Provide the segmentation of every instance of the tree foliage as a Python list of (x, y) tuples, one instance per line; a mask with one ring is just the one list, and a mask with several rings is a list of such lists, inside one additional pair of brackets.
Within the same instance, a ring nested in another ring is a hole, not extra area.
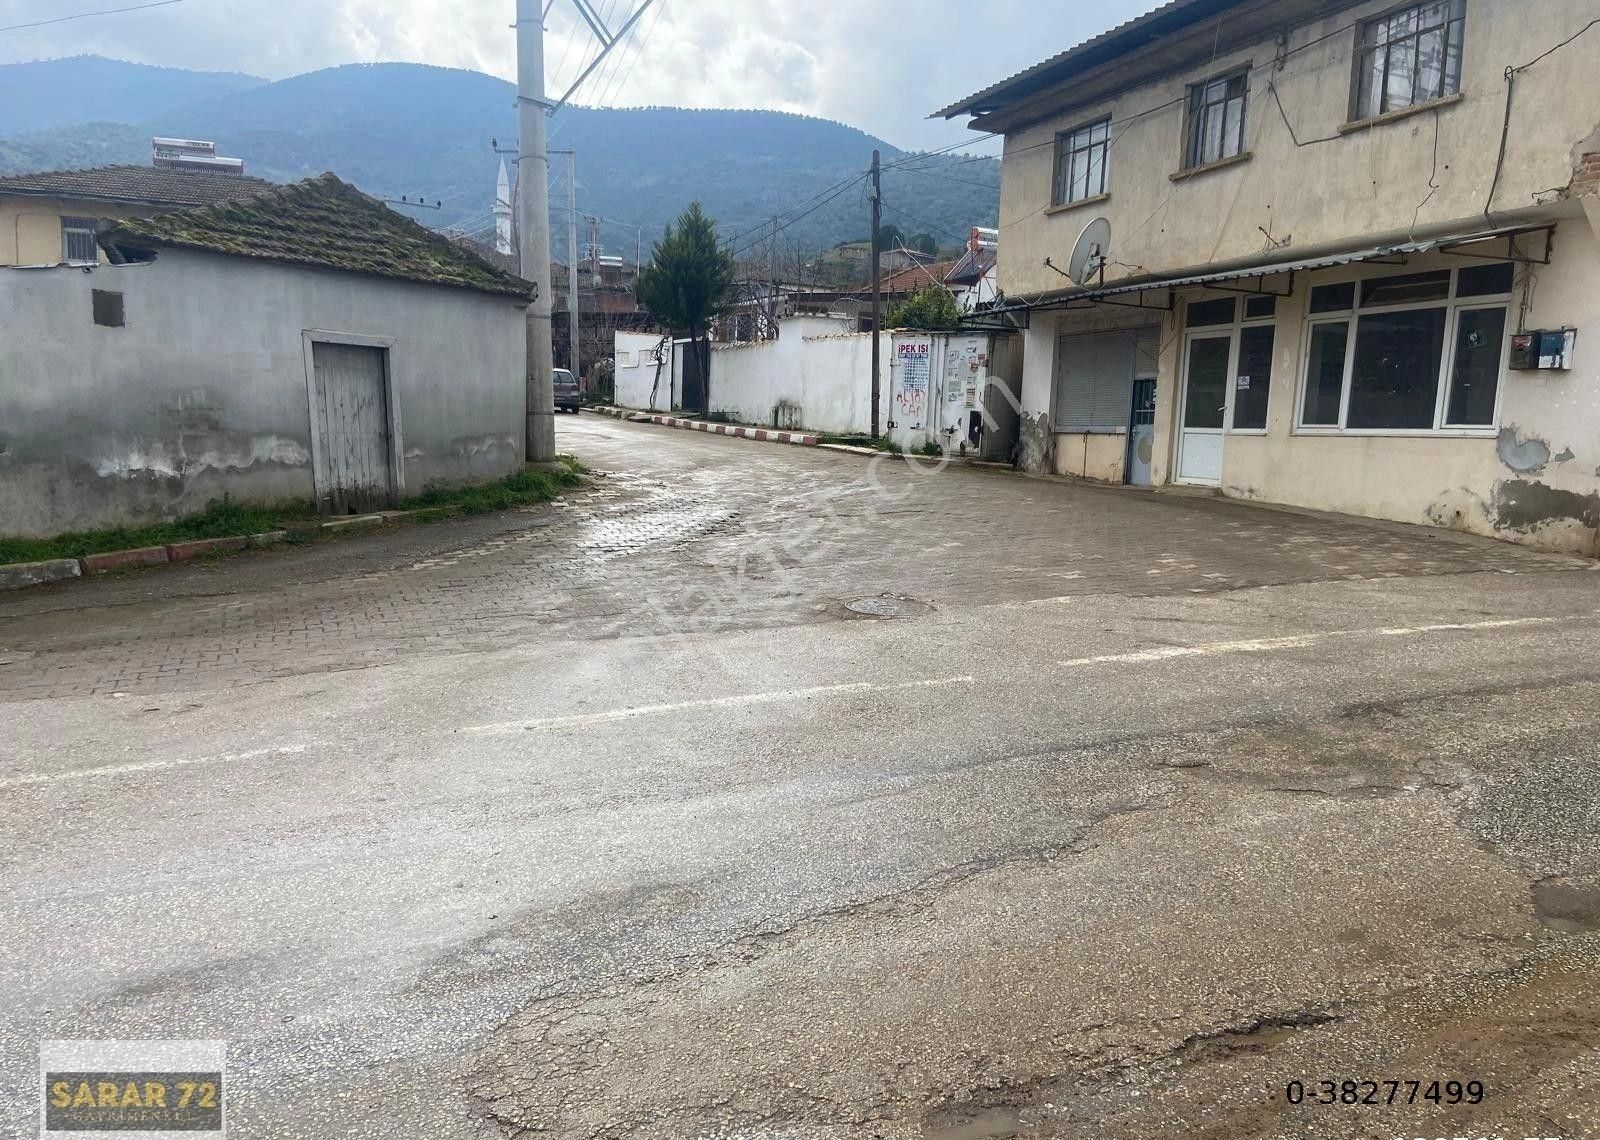
[(638, 299), (660, 324), (684, 332), (693, 337), (704, 332), (715, 317), (725, 308), (735, 275), (733, 258), (719, 246), (714, 223), (696, 200), (667, 228), (662, 239), (653, 246), (651, 261), (640, 270), (637, 288)]
[(962, 315), (951, 292), (943, 287), (929, 285), (890, 310), (887, 320), (888, 327), (935, 331), (953, 330), (960, 326)]
[(711, 322), (727, 305), (735, 275), (734, 259), (718, 243), (715, 225), (696, 200), (665, 231), (661, 240), (653, 245), (650, 263), (641, 268), (636, 288), (638, 300), (662, 326), (686, 333), (696, 349), (702, 373), (702, 391), (706, 391), (709, 374), (709, 348), (707, 332)]

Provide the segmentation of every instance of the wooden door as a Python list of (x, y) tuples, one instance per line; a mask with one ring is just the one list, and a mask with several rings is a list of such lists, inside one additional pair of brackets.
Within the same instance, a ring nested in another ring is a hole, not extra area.
[(315, 387), (313, 420), (320, 444), (320, 464), (317, 473), (317, 492), (321, 510), (337, 514), (358, 513), (392, 505), (393, 490), (387, 383), (387, 349), (336, 343), (314, 342), (312, 346)]

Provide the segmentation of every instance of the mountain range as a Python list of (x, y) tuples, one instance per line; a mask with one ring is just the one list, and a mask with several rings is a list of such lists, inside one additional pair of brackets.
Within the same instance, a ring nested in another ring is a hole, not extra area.
[[(376, 196), (423, 198), (441, 203), (438, 210), (400, 206), (426, 225), (480, 234), (492, 229), (491, 209), (500, 158), (492, 145), (515, 146), (515, 87), (478, 72), (404, 63), (345, 65), (277, 81), (241, 74), (160, 68), (91, 56), (0, 66), (0, 174), (118, 163), (148, 163), (152, 134), (214, 140), (221, 154), (243, 158), (250, 173), (285, 182), (330, 170)], [(601, 245), (630, 259), (640, 232), (645, 248), (690, 201), (697, 199), (737, 246), (753, 240), (780, 214), (783, 242), (791, 252), (809, 252), (866, 235), (869, 223), (864, 187), (849, 183), (865, 170), (876, 147), (884, 156), (884, 218), (907, 233), (928, 232), (944, 246), (962, 241), (971, 225), (994, 225), (998, 209), (999, 162), (960, 154), (913, 154), (842, 123), (774, 111), (568, 107), (550, 121), (550, 147), (575, 149), (577, 210), (601, 218)], [(552, 221), (566, 227), (565, 159), (552, 157)]]

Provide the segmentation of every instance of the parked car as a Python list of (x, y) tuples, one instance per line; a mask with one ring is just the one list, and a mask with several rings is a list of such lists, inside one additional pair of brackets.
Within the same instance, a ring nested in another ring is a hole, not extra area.
[(580, 387), (578, 381), (569, 370), (557, 368), (553, 370), (554, 404), (557, 411), (567, 411), (578, 413), (580, 409)]

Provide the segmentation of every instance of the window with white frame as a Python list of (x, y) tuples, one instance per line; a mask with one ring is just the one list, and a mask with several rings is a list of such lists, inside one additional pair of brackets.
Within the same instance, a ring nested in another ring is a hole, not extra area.
[(1496, 426), (1499, 386), (1504, 368), (1514, 266), (1497, 262), (1454, 269), (1381, 276), (1311, 288), (1299, 427), (1309, 430), (1384, 431), (1486, 431)]
[(98, 246), (96, 236), (97, 224), (96, 219), (79, 217), (61, 217), (63, 248), (62, 256), (64, 261), (77, 263), (98, 261)]
[(1431, 0), (1382, 15), (1361, 25), (1358, 39), (1352, 117), (1359, 120), (1414, 106), (1457, 93), (1460, 87), (1466, 0)]
[(1240, 155), (1244, 150), (1246, 103), (1248, 88), (1248, 69), (1242, 69), (1190, 87), (1184, 169), (1195, 168)]
[[(1185, 402), (1184, 427), (1225, 428), (1234, 432), (1265, 432), (1267, 425), (1276, 332), (1276, 295), (1267, 293), (1251, 296), (1194, 301), (1186, 305), (1186, 328), (1209, 330), (1204, 339), (1217, 355), (1211, 392), (1202, 395), (1194, 388), (1196, 377), (1192, 375), (1185, 380), (1189, 387)], [(1224, 336), (1230, 333), (1237, 342), (1237, 352)], [(1211, 328), (1216, 328), (1217, 337), (1208, 335)], [(1231, 376), (1227, 370), (1230, 360), (1233, 366)]]
[(1056, 169), (1053, 203), (1057, 205), (1064, 205), (1103, 195), (1107, 192), (1107, 169), (1109, 153), (1109, 130), (1111, 121), (1109, 117), (1057, 136)]

